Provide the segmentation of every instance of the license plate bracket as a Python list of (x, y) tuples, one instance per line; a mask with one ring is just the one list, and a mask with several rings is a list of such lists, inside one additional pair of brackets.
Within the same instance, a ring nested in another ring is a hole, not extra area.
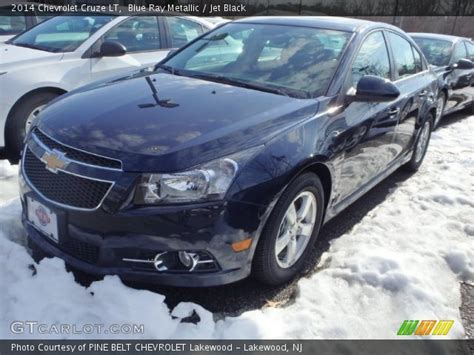
[(58, 218), (56, 213), (52, 210), (38, 201), (28, 196), (26, 200), (27, 204), (27, 218), (30, 223), (38, 230), (44, 235), (57, 244), (59, 242), (58, 223)]

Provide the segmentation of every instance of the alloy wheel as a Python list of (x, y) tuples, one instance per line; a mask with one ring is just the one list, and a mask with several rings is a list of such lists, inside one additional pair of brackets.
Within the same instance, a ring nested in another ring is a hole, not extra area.
[(444, 109), (445, 102), (444, 101), (444, 97), (442, 96), (438, 98), (436, 108), (436, 114), (434, 127), (438, 127), (437, 126), (442, 117)]
[(418, 162), (422, 159), (427, 148), (429, 140), (430, 130), (430, 125), (429, 121), (425, 121), (421, 130), (416, 147), (415, 157), (415, 161)]
[(304, 252), (311, 238), (316, 220), (317, 208), (316, 198), (312, 192), (307, 191), (303, 191), (295, 197), (289, 206), (280, 224), (278, 236), (275, 245), (275, 255), (277, 263), (281, 268), (288, 268), (295, 264)]

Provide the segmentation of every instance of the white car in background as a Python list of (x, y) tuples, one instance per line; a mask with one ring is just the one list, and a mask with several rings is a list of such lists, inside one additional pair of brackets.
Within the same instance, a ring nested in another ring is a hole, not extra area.
[(185, 16), (128, 16), (83, 15), (79, 16), (57, 16), (45, 21), (5, 43), (0, 45), (0, 148), (12, 162), (18, 159), (28, 127), (45, 105), (56, 97), (85, 84), (119, 74), (153, 65), (165, 57), (171, 49), (180, 47), (212, 28), (213, 24), (197, 17)]

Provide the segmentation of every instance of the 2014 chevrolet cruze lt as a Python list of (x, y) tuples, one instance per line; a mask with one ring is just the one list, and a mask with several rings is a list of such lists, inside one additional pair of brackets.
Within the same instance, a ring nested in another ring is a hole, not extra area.
[(116, 274), (125, 279), (184, 286), (204, 286), (230, 283), (252, 274), (263, 282), (279, 285), (297, 275), (323, 224), (400, 166), (414, 171), (420, 166), (427, 148), (435, 114), (436, 77), (430, 70), (418, 47), (405, 33), (389, 25), (351, 19), (319, 18), (250, 18), (227, 24), (199, 38), (158, 64), (154, 70), (91, 85), (66, 95), (45, 109), (29, 133), (23, 155), (20, 180), (24, 223), (32, 248), (50, 256), (60, 257), (76, 269), (99, 275)]

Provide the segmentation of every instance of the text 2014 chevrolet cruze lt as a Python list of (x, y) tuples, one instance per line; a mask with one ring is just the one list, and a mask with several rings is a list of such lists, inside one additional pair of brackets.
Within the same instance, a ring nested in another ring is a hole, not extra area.
[(155, 71), (92, 85), (66, 95), (44, 110), (28, 136), (21, 167), (21, 185), (24, 222), (32, 247), (47, 255), (60, 257), (76, 269), (99, 275), (116, 274), (125, 279), (174, 285), (201, 286), (224, 284), (244, 278), (251, 274), (266, 283), (277, 284), (287, 281), (298, 273), (323, 224), (400, 166), (415, 170), (420, 166), (428, 146), (435, 109), (436, 79), (416, 45), (406, 34), (392, 26), (350, 19), (300, 18), (250, 18), (225, 25), (197, 39), (156, 66)]

